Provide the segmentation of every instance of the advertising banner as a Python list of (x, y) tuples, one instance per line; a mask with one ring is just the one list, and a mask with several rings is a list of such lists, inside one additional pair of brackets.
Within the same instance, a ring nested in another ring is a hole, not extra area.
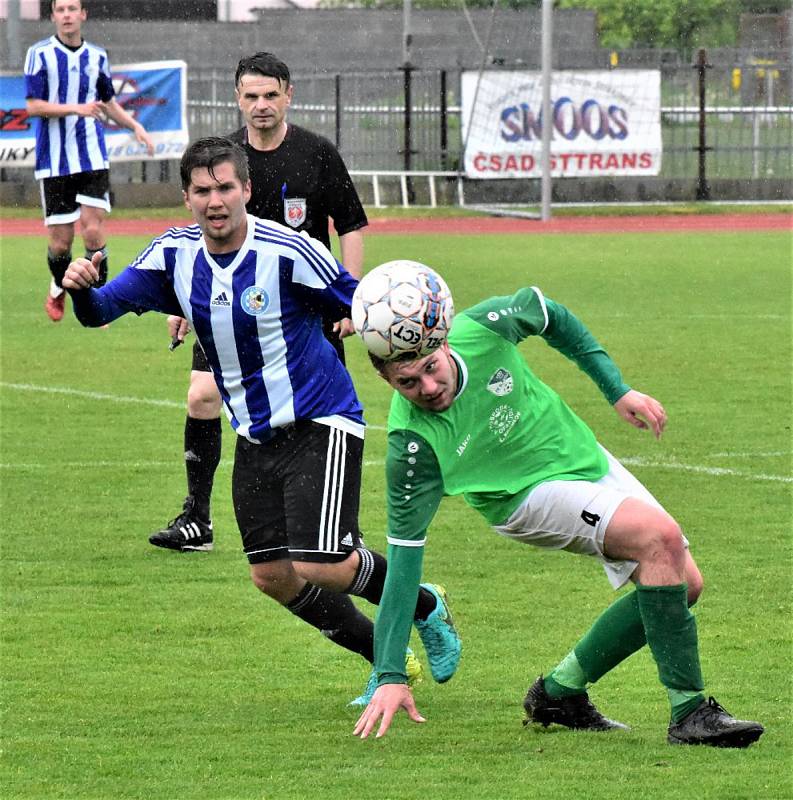
[[(187, 100), (186, 63), (182, 61), (161, 61), (117, 66), (113, 66), (112, 73), (117, 102), (144, 126), (155, 142), (155, 159), (174, 159), (180, 157), (188, 142), (186, 106)], [(35, 162), (35, 137), (37, 121), (35, 117), (29, 117), (26, 110), (24, 75), (0, 76), (0, 96), (2, 100), (2, 118), (0, 122), (0, 168), (25, 167), (32, 169)], [(111, 162), (131, 161), (149, 158), (143, 145), (139, 145), (129, 130), (120, 128), (109, 120), (104, 124), (107, 150)]]
[[(551, 150), (552, 160), (551, 169), (553, 177), (598, 177), (660, 174), (662, 152), (661, 125), (660, 70), (604, 70), (600, 71), (556, 71), (552, 73), (551, 92), (552, 124)], [(482, 73), (466, 71), (462, 76), (462, 133), (465, 146), (465, 174), (471, 178), (541, 178), (542, 120), (542, 76), (540, 72), (490, 71)]]

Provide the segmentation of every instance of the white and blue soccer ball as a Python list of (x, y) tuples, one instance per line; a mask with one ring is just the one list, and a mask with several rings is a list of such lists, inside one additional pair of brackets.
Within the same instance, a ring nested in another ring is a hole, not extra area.
[(386, 361), (423, 357), (435, 351), (445, 341), (451, 327), (454, 315), (452, 296), (444, 280), (431, 268), (418, 262), (407, 260), (395, 260), (380, 265), (364, 275), (352, 298), (352, 323), (370, 353)]

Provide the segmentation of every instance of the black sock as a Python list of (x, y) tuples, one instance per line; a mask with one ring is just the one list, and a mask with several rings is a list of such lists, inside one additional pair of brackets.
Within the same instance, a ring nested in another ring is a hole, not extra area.
[[(387, 569), (387, 560), (380, 554), (362, 547), (357, 550), (360, 558), (360, 562), (352, 583), (346, 593), (361, 597), (375, 605), (379, 605), (383, 590)], [(435, 595), (420, 586), (414, 619), (424, 620), (436, 607)]]
[(220, 461), (221, 453), (222, 431), (220, 418), (205, 420), (187, 416), (184, 434), (184, 454), (187, 477), (188, 493), (195, 499), (195, 510), (199, 517), (206, 521), (210, 520), (210, 504), (214, 475)]
[(344, 648), (359, 654), (372, 664), (374, 660), (373, 643), (373, 623), (354, 604), (348, 595), (335, 592), (307, 583), (295, 598), (285, 607), (292, 613), (307, 623), (320, 630), (325, 637)]
[(62, 288), (62, 279), (72, 259), (72, 253), (69, 251), (61, 255), (54, 255), (48, 247), (47, 256), (48, 267), (57, 286)]
[(102, 248), (92, 249), (86, 247), (85, 256), (89, 261), (93, 258), (94, 254), (98, 252), (102, 253), (102, 258), (99, 264), (98, 270), (99, 272), (99, 279), (95, 285), (96, 286), (101, 286), (106, 283), (108, 276), (108, 266), (107, 247), (105, 246), (100, 247)]

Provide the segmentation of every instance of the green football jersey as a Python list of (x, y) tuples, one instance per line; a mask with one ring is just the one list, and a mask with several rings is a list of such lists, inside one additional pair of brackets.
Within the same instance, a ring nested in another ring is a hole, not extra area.
[(448, 340), (458, 371), (458, 385), (454, 403), (442, 413), (421, 409), (396, 392), (393, 397), (388, 423), (388, 450), (387, 454), (389, 573), (376, 627), (375, 643), (376, 667), (382, 683), (397, 682), (404, 668), (404, 647), (390, 644), (409, 634), (410, 619), (399, 613), (395, 616), (398, 595), (410, 607), (404, 592), (414, 593), (419, 579), (425, 533), (444, 495), (460, 495), (492, 525), (504, 523), (534, 487), (550, 480), (598, 480), (607, 472), (607, 462), (591, 430), (552, 389), (533, 374), (516, 345), (528, 336), (538, 335), (575, 362), (592, 378), (612, 405), (629, 390), (613, 361), (579, 320), (561, 305), (545, 298), (537, 287), (522, 289), (512, 296), (492, 298), (457, 315)]

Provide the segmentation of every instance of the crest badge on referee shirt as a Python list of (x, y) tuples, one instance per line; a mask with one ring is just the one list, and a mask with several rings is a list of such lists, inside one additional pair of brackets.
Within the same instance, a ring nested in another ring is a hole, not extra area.
[(284, 198), (284, 218), (286, 222), (290, 227), (297, 228), (305, 222), (307, 211), (307, 203), (305, 198)]

